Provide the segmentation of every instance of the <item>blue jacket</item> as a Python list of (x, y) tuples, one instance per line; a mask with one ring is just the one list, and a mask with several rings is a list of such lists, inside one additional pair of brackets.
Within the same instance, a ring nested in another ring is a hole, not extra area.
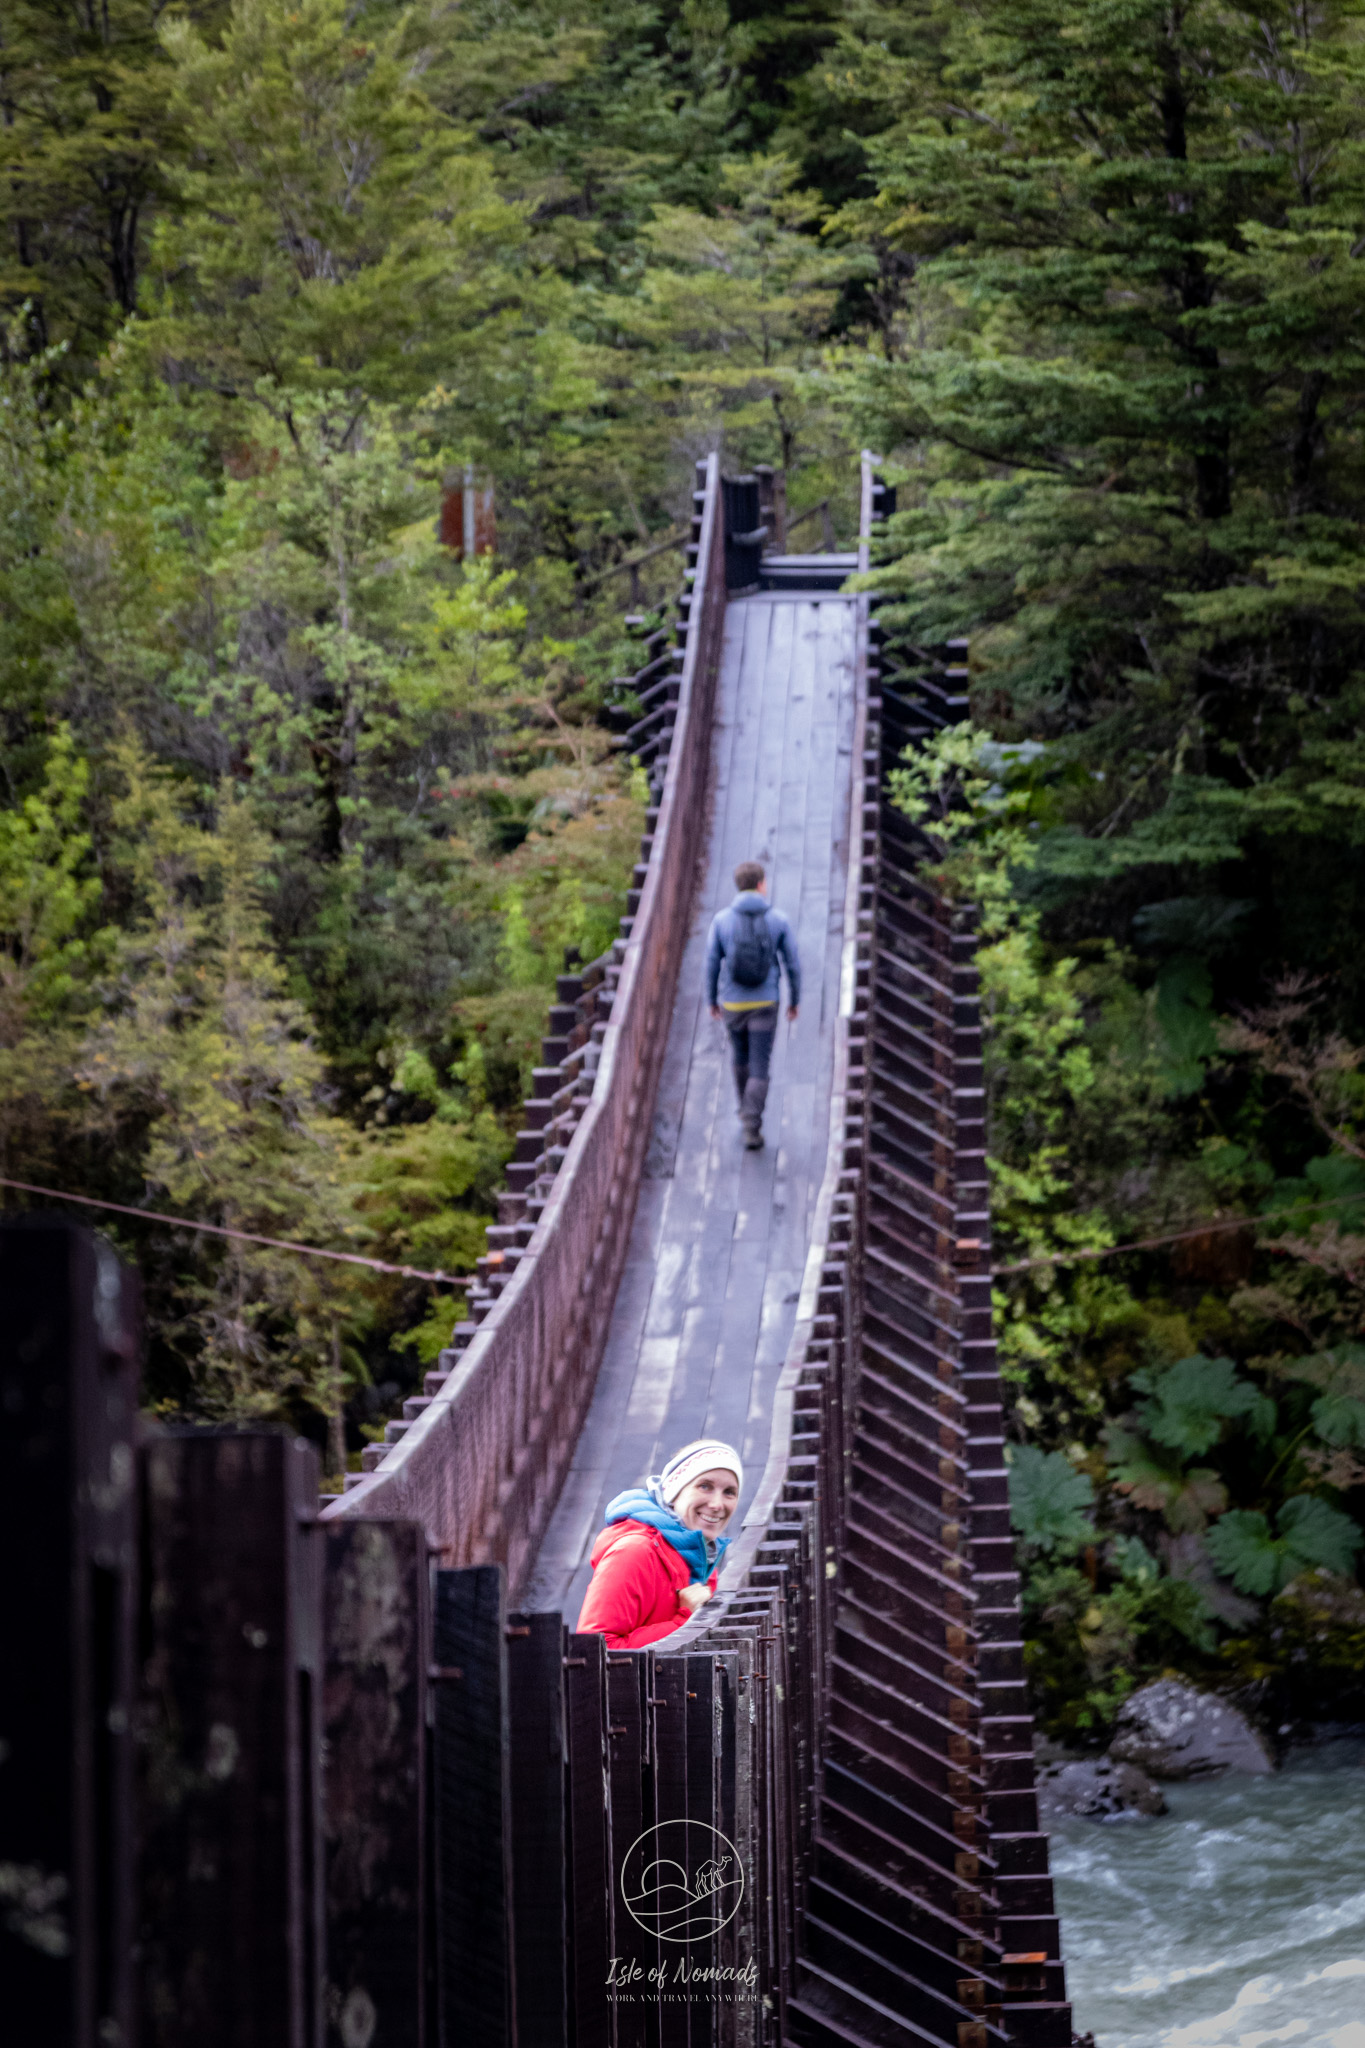
[(692, 1583), (704, 1582), (719, 1566), (730, 1540), (724, 1536), (716, 1540), (713, 1553), (708, 1555), (707, 1540), (701, 1530), (689, 1528), (673, 1510), (665, 1504), (657, 1490), (657, 1481), (651, 1481), (644, 1487), (631, 1488), (613, 1498), (608, 1504), (605, 1519), (608, 1525), (627, 1520), (643, 1523), (657, 1530), (690, 1568)]
[[(757, 891), (741, 892), (728, 909), (717, 914), (712, 924), (706, 966), (708, 1004), (712, 1007), (733, 1004), (777, 1003), (780, 991), (780, 966), (786, 966), (790, 1006), (799, 1005), (801, 981), (799, 960), (794, 935), (784, 915), (767, 904), (767, 899)], [(733, 981), (729, 969), (729, 955), (738, 934), (736, 911), (766, 909), (774, 952), (769, 974), (761, 986), (744, 986)]]

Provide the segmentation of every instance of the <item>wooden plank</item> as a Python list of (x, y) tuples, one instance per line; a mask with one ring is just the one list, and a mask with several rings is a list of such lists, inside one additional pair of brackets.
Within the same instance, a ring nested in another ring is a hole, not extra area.
[(786, 2004), (794, 1989), (796, 1953), (794, 1787), (794, 1736), (790, 1672), (786, 1651), (785, 1599), (775, 1601), (775, 1627), (765, 1645), (766, 1659), (769, 1755), (766, 1844), (766, 1869), (772, 1922), (770, 1981), (774, 1988), (778, 2015), (777, 2038), (786, 2039)]
[[(765, 720), (762, 682), (775, 628), (775, 614), (762, 607), (730, 606), (727, 616), (726, 660), (721, 671), (722, 717), (733, 725), (734, 743), (726, 784), (718, 789), (706, 875), (712, 895), (711, 912), (718, 908), (734, 867), (742, 859), (762, 856), (759, 847), (765, 823), (760, 804), (760, 779), (765, 745), (771, 750), (772, 733)], [(732, 621), (736, 629), (732, 643), (729, 630)]]
[[(686, 1658), (656, 1653), (654, 1668), (654, 1824), (662, 1829), (687, 1817), (687, 1695)], [(688, 2048), (689, 2020), (685, 1991), (676, 1981), (677, 1966), (687, 1949), (674, 1941), (660, 1939), (660, 1962), (666, 1971), (659, 2011), (660, 2048)]]
[(754, 1677), (756, 1663), (753, 1638), (742, 1635), (726, 1654), (727, 1683), (733, 1687), (735, 1707), (728, 1721), (729, 1736), (722, 1764), (722, 1811), (733, 1818), (733, 1838), (744, 1870), (745, 1888), (735, 1926), (734, 1948), (737, 1968), (750, 1971), (752, 1982), (737, 1986), (733, 2032), (734, 2048), (758, 2048), (763, 2026), (762, 1991), (766, 1981), (760, 1942), (759, 1893), (760, 1878), (759, 1835), (761, 1822), (762, 1778), (758, 1755), (758, 1715)]
[(780, 755), (774, 749), (769, 772), (772, 779), (770, 855), (773, 879), (773, 899), (799, 928), (803, 860), (806, 844), (806, 815), (812, 766), (812, 737), (817, 689), (818, 612), (812, 606), (792, 609), (793, 633), (786, 671), (771, 672), (765, 680), (768, 700), (781, 722), (782, 744)]
[(5, 1425), (0, 1432), (0, 1546), (6, 1559), (6, 1655), (0, 1659), (0, 1725), (5, 1737), (3, 1860), (32, 1877), (0, 1920), (0, 1964), (6, 2016), (27, 2040), (54, 2047), (131, 2038), (133, 1855), (131, 1816), (132, 1630), (135, 1599), (134, 1456), (137, 1339), (135, 1289), (109, 1247), (63, 1217), (8, 1220), (0, 1230), (0, 1386)]
[(568, 1845), (565, 1797), (565, 1710), (564, 1689), (567, 1636), (560, 1614), (512, 1613), (508, 1619), (508, 1647), (512, 1861), (514, 1893), (515, 1984), (519, 2042), (545, 2048), (567, 2048), (569, 2037), (566, 1882)]
[(261, 1430), (213, 1434), (173, 1432), (152, 1439), (143, 1451), (146, 1506), (140, 1722), (140, 1922), (142, 2048), (315, 2048), (320, 2036), (321, 1891), (318, 1796), (321, 1605), (317, 1454), (301, 1439)]
[(733, 1847), (742, 1887), (734, 1915), (720, 1929), (715, 1940), (715, 1959), (722, 1974), (714, 1998), (714, 2035), (717, 2048), (736, 2048), (739, 1986), (736, 1980), (742, 1964), (743, 1905), (748, 1873), (740, 1845), (742, 1823), (736, 1806), (737, 1660), (733, 1654), (713, 1654), (715, 1826), (722, 1837)]
[(607, 1741), (605, 1643), (601, 1634), (570, 1634), (565, 1661), (570, 1829), (570, 1997), (575, 2048), (616, 2048), (615, 2010), (607, 1989), (615, 1943), (612, 1838)]
[[(658, 1677), (658, 1653), (652, 1647), (636, 1654), (641, 1705), (642, 1756), (642, 1831), (652, 1828), (658, 1819), (658, 1724), (661, 1696)], [(661, 1997), (664, 1986), (664, 1949), (656, 1930), (648, 1932), (636, 1924), (634, 1936), (642, 1958), (653, 1971), (647, 2037), (648, 2048), (659, 2048), (664, 2038)], [(617, 1903), (624, 1918), (630, 1917), (621, 1892), (624, 1876), (618, 1880)]]
[(728, 901), (733, 867), (741, 860), (756, 857), (772, 869), (784, 739), (783, 708), (795, 637), (796, 611), (769, 609), (765, 620), (760, 611), (746, 639), (744, 665), (737, 682), (738, 711), (745, 750), (745, 775), (737, 775), (717, 824), (714, 880), (719, 886), (718, 902)]
[(499, 1565), (436, 1572), (433, 1626), (433, 1790), (437, 1862), (439, 2025), (440, 2048), (512, 2048), (516, 2035), (512, 1966), (508, 1714), (504, 1576)]
[[(717, 1875), (734, 1882), (732, 1845), (721, 1841), (718, 1831), (717, 1779), (720, 1749), (719, 1708), (714, 1655), (708, 1651), (689, 1654), (684, 1659), (686, 1670), (687, 1811), (688, 1824), (686, 1869), (694, 1891), (700, 1891), (706, 1865), (714, 1865)], [(703, 1978), (700, 1988), (694, 1986), (689, 2007), (689, 2048), (716, 2048), (716, 2000)], [(718, 1941), (714, 1933), (693, 1933), (685, 1950), (688, 1971), (712, 1972), (718, 1961)]]
[(650, 2048), (657, 2039), (657, 2006), (648, 1973), (658, 1965), (658, 1946), (624, 1908), (622, 1893), (623, 1864), (645, 1834), (644, 1780), (646, 1747), (640, 1679), (641, 1653), (607, 1651), (606, 1669), (614, 1918), (614, 1998), (618, 2048)]
[(389, 2048), (427, 2048), (426, 2019), (428, 1856), (426, 1777), (428, 1666), (431, 1660), (430, 1580), (425, 1530), (416, 1522), (338, 1522), (325, 1529), (323, 1706), (325, 1887), (325, 2015), (327, 2048), (348, 2048), (367, 2032)]

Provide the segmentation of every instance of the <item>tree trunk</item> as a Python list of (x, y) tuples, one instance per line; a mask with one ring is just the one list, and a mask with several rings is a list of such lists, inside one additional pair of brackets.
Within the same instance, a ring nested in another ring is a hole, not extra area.
[(1328, 381), (1323, 370), (1312, 370), (1305, 375), (1302, 382), (1291, 452), (1293, 510), (1300, 513), (1308, 508), (1312, 468), (1323, 439), (1319, 408)]

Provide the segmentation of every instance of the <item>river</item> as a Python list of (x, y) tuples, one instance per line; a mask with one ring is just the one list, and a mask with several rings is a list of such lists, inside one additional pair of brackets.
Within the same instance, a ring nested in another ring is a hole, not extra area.
[(1286, 2041), (1312, 2048), (1365, 2048), (1365, 1740), (1341, 1738), (1291, 1751), (1283, 1769), (1271, 1777), (1231, 1776), (1218, 1781), (1163, 1786), (1171, 1812), (1165, 1817), (1105, 1823), (1069, 1818), (1053, 1823), (1052, 1856), (1075, 2027), (1093, 2031), (1098, 2048), (1264, 2048)]

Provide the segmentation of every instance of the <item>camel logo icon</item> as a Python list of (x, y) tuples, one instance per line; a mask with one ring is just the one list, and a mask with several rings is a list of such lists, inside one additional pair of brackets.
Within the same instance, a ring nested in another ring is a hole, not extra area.
[(744, 1892), (742, 1864), (733, 1844), (719, 1831), (700, 1821), (680, 1819), (660, 1823), (644, 1831), (628, 1850), (621, 1869), (621, 1897), (628, 1912), (643, 1930), (663, 1941), (689, 1943), (714, 1935), (735, 1916)]

